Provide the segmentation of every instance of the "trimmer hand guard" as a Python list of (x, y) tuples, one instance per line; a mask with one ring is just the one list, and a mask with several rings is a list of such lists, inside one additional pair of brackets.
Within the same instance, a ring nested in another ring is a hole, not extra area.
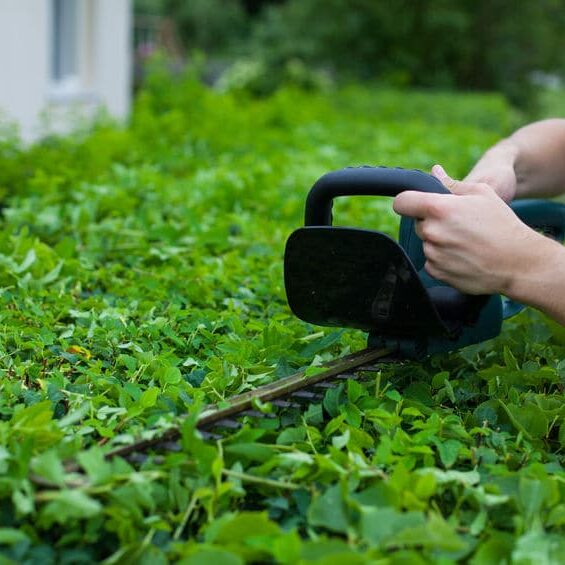
[(384, 333), (401, 336), (452, 335), (456, 330), (453, 324), (441, 318), (433, 304), (431, 297), (403, 249), (392, 239), (383, 233), (352, 228), (320, 226), (302, 228), (295, 231), (288, 240), (285, 255), (285, 283), (289, 305), (297, 316), (314, 324), (356, 328), (366, 331), (380, 330)]

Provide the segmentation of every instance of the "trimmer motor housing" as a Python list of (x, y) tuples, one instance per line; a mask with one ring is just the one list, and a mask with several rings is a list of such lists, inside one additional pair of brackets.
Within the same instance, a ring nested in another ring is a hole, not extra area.
[[(466, 295), (431, 277), (424, 269), (425, 258), (421, 241), (416, 234), (414, 220), (404, 216), (401, 221), (398, 242), (381, 232), (351, 227), (332, 226), (332, 204), (335, 197), (361, 195), (393, 197), (405, 190), (450, 194), (438, 179), (419, 170), (365, 166), (339, 170), (326, 174), (315, 183), (306, 199), (305, 226), (293, 232), (286, 243), (284, 271), (286, 292), (290, 308), (299, 318), (317, 325), (356, 328), (369, 332), (369, 346), (392, 348), (405, 358), (417, 358), (428, 354), (453, 350), (495, 337), (500, 331), (503, 319), (520, 311), (523, 306), (496, 295), (486, 296)], [(565, 234), (565, 206), (554, 202), (525, 200), (512, 204), (513, 211), (527, 224), (562, 242)]]

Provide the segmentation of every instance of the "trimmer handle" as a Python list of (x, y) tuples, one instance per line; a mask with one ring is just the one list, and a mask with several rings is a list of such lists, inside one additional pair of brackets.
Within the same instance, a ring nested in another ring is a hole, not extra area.
[(525, 223), (532, 228), (558, 241), (563, 242), (565, 238), (565, 205), (560, 203), (546, 200), (528, 199), (513, 201), (511, 207), (517, 216)]
[(305, 226), (332, 226), (332, 204), (334, 198), (344, 196), (383, 196), (394, 197), (403, 191), (410, 190), (448, 194), (449, 192), (438, 179), (419, 170), (396, 168), (363, 166), (359, 167), (349, 167), (328, 173), (321, 177), (314, 185), (308, 195), (305, 210)]
[[(394, 197), (404, 191), (409, 190), (432, 193), (451, 194), (438, 179), (419, 170), (396, 168), (361, 166), (363, 167), (351, 167), (328, 173), (322, 177), (314, 184), (307, 197), (305, 213), (305, 226), (332, 226), (332, 203), (334, 198), (344, 196), (359, 196), (366, 195)], [(401, 221), (399, 243), (403, 247), (428, 291), (437, 310), (444, 322), (457, 324), (475, 319), (488, 300), (487, 296), (474, 296), (464, 294), (432, 278), (423, 268), (425, 261), (422, 242), (415, 233), (415, 220), (404, 216)]]
[[(422, 171), (415, 169), (363, 166), (358, 167), (349, 167), (325, 174), (313, 185), (307, 197), (305, 208), (305, 226), (332, 226), (332, 214), (333, 198), (347, 196), (383, 196), (394, 197), (404, 191), (409, 190), (432, 193), (451, 194), (438, 179)], [(416, 270), (420, 271), (424, 267), (425, 259), (422, 242), (415, 232), (415, 219), (407, 217), (402, 217), (399, 232), (399, 243), (410, 258)]]

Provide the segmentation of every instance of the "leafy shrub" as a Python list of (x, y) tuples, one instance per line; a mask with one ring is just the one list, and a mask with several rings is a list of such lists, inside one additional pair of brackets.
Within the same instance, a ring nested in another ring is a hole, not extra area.
[(193, 0), (186, 2), (179, 0), (164, 0), (164, 11), (174, 15), (175, 22), (186, 47), (190, 49), (202, 49), (215, 52), (224, 50), (243, 38), (248, 30), (248, 21), (240, 0)]
[[(535, 110), (538, 88), (531, 79), (534, 73), (545, 72), (562, 75), (561, 40), (565, 31), (565, 4), (563, 0), (512, 3), (504, 0), (461, 1), (457, 0), (380, 1), (368, 0), (288, 0), (281, 2), (257, 2), (205, 0), (186, 2), (168, 0), (160, 3), (162, 12), (175, 19), (188, 50), (201, 49), (214, 56), (258, 61), (267, 68), (260, 88), (251, 82), (252, 92), (271, 92), (286, 81), (289, 63), (299, 61), (314, 73), (322, 71), (345, 80), (376, 80), (395, 86), (414, 86), (501, 91), (514, 103)], [(239, 76), (243, 64), (239, 63), (232, 72)]]
[(509, 96), (512, 101), (523, 105), (530, 102), (534, 93), (530, 75), (534, 71), (563, 72), (562, 63), (558, 56), (561, 38), (565, 29), (564, 4), (561, 0), (546, 0), (542, 2), (514, 4), (502, 1), (461, 2), (453, 0), (439, 0), (412, 2), (374, 2), (370, 0), (289, 0), (283, 4), (269, 8), (257, 27), (257, 40), (273, 68), (290, 59), (299, 58), (311, 65), (329, 67), (343, 75), (361, 78), (387, 80), (393, 84), (499, 90)]
[(214, 86), (221, 91), (238, 91), (259, 96), (271, 94), (282, 85), (295, 87), (307, 90), (327, 90), (335, 86), (333, 80), (328, 73), (308, 67), (299, 59), (288, 60), (282, 70), (276, 73), (261, 59), (238, 59), (224, 71)]
[[(138, 98), (130, 126), (124, 130), (103, 124), (90, 135), (50, 140), (26, 150), (8, 141), (2, 147), (0, 167), (6, 192), (0, 237), (0, 385), (2, 389), (0, 408), (0, 545), (3, 556), (15, 562), (188, 562), (373, 562), (377, 560), (555, 562), (563, 552), (563, 472), (559, 455), (565, 442), (563, 400), (565, 330), (531, 313), (511, 322), (498, 340), (417, 364), (386, 366), (364, 385), (352, 382), (328, 392), (322, 404), (256, 425), (247, 425), (218, 444), (202, 441), (194, 431), (194, 420), (202, 406), (364, 346), (363, 334), (315, 328), (292, 317), (284, 298), (281, 261), (285, 237), (301, 223), (306, 190), (324, 171), (352, 164), (370, 163), (428, 168), (438, 159), (454, 174), (462, 175), (479, 153), (509, 128), (514, 117), (501, 97), (396, 92), (353, 87), (325, 94), (288, 88), (262, 100), (211, 91), (190, 78), (178, 77), (175, 84), (155, 75)], [(181, 452), (133, 466), (120, 459), (104, 460), (105, 451), (167, 428), (188, 413), (182, 427)], [(397, 222), (386, 199), (351, 199), (337, 204), (336, 219), (345, 224), (374, 226), (394, 234)], [(79, 463), (81, 474), (63, 467), (70, 457)]]

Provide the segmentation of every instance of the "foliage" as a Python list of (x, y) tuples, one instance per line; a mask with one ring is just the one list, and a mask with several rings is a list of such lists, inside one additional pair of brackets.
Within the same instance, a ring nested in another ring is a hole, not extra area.
[(298, 57), (310, 65), (329, 67), (341, 74), (364, 78), (388, 80), (395, 84), (501, 90), (514, 102), (524, 104), (531, 101), (534, 93), (530, 78), (532, 71), (562, 72), (563, 68), (559, 47), (565, 27), (563, 0), (548, 0), (532, 3), (510, 3), (503, 1), (420, 0), (395, 2), (364, 0), (289, 0), (283, 4), (270, 8), (258, 26), (257, 35), (262, 51), (274, 67), (281, 62)]
[[(104, 123), (88, 135), (49, 140), (25, 150), (9, 139), (1, 145), (0, 174), (5, 197), (0, 238), (0, 384), (2, 388), (0, 432), (0, 545), (5, 559), (20, 563), (82, 563), (106, 559), (106, 563), (237, 563), (250, 562), (308, 563), (555, 562), (564, 551), (565, 497), (562, 452), (565, 436), (563, 395), (565, 330), (531, 313), (507, 324), (500, 339), (420, 363), (386, 366), (363, 383), (349, 382), (327, 393), (323, 403), (249, 424), (218, 442), (202, 441), (193, 425), (202, 406), (364, 346), (363, 334), (314, 328), (293, 318), (284, 299), (281, 257), (286, 236), (301, 223), (305, 191), (322, 172), (347, 165), (366, 163), (428, 168), (438, 159), (455, 175), (462, 175), (483, 150), (510, 127), (514, 118), (501, 98), (350, 88), (326, 95), (287, 89), (261, 100), (210, 91), (188, 77), (173, 84), (156, 75), (138, 98), (130, 126), (124, 130)], [(134, 466), (120, 459), (104, 461), (105, 451), (167, 428), (185, 414), (180, 451)], [(359, 198), (337, 203), (339, 223), (377, 227), (393, 234), (397, 225), (388, 200)], [(63, 466), (69, 458), (79, 462), (80, 473)]]
[(186, 46), (193, 49), (197, 48), (215, 52), (224, 50), (243, 38), (248, 32), (248, 19), (242, 4), (239, 0), (193, 0), (186, 2), (179, 0), (164, 0), (164, 11), (173, 15), (178, 28)]
[(565, 2), (561, 0), (546, 0), (513, 3), (505, 0), (401, 0), (397, 1), (353, 0), (287, 0), (283, 2), (255, 2), (255, 9), (249, 10), (249, 3), (241, 0), (202, 0), (187, 2), (167, 0), (161, 9), (173, 17), (188, 49), (202, 49), (213, 55), (220, 53), (236, 58), (242, 56), (266, 68), (260, 89), (253, 80), (250, 87), (256, 91), (271, 90), (288, 79), (288, 66), (301, 64), (315, 74), (321, 72), (347, 79), (378, 80), (392, 85), (497, 90), (505, 93), (514, 103), (532, 107), (536, 99), (536, 86), (532, 81), (532, 74), (540, 71), (563, 75), (561, 40), (565, 31)]

